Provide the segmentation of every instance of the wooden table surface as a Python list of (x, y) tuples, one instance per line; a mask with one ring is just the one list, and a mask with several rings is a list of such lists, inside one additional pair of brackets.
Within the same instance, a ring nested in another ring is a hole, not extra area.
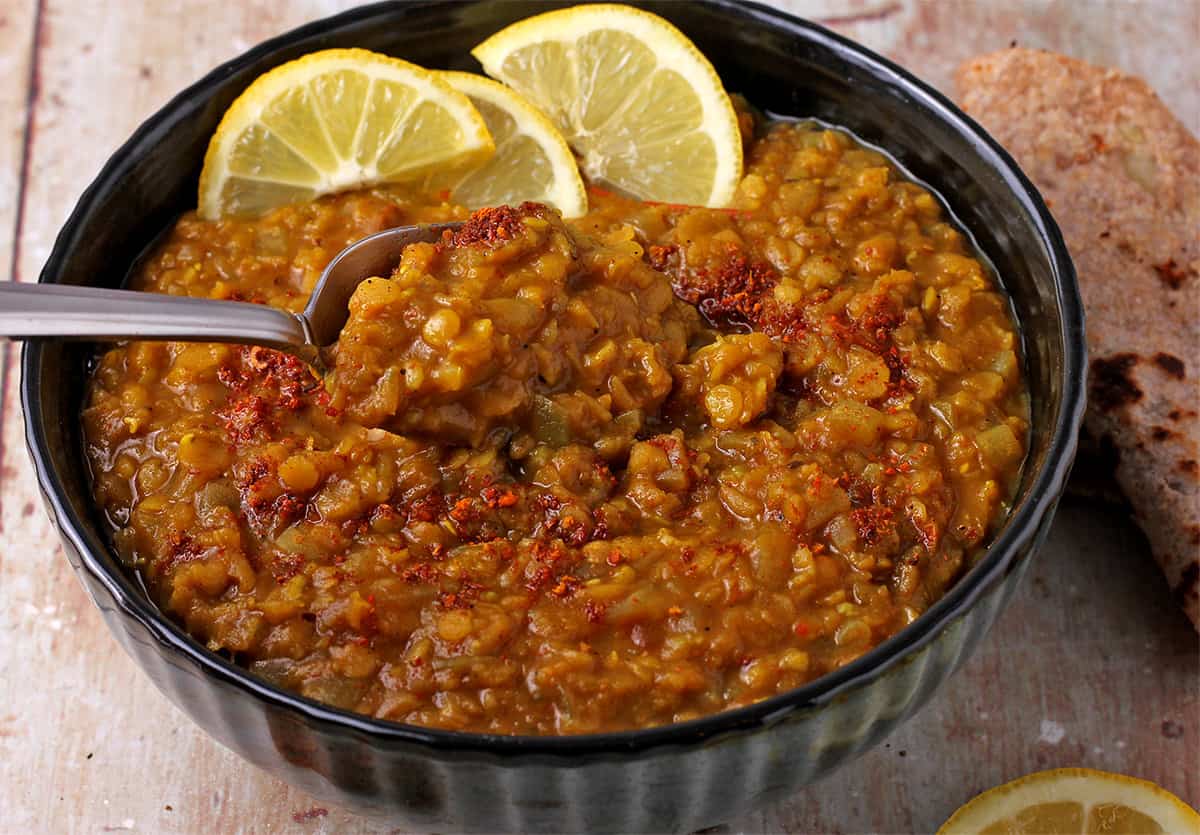
[[(719, 830), (759, 832), (928, 832), (977, 791), (1037, 769), (1070, 765), (1092, 766), (1150, 778), (1200, 806), (1200, 655), (1197, 636), (1174, 606), (1138, 532), (1121, 509), (1068, 499), (1031, 574), (983, 647), (922, 712), (880, 746), (818, 785)], [(0, 404), (0, 835), (19, 832), (386, 832), (342, 810), (324, 805), (253, 768), (204, 735), (158, 693), (115, 644), (69, 569), (44, 514), (24, 448), (18, 393), (18, 349), (3, 345)], [(340, 0), (162, 0), (156, 3), (0, 0), (0, 111), (11, 114), (0, 123), (0, 277), (33, 282), (68, 211), (112, 150), (175, 92), (217, 64), (269, 36), (351, 5)], [(777, 0), (791, 11), (820, 20), (901, 62), (947, 92), (953, 67), (967, 56), (1017, 43), (1054, 49), (1142, 74), (1195, 132), (1200, 132), (1196, 38), (1200, 33), (1200, 0), (1125, 2), (1030, 0)]]

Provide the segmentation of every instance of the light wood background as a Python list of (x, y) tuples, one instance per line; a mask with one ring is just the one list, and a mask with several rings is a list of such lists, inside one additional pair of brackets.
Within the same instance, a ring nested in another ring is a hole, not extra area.
[[(1200, 804), (1200, 656), (1196, 634), (1173, 606), (1140, 536), (1121, 509), (1068, 500), (1036, 567), (984, 647), (920, 714), (882, 745), (816, 787), (719, 830), (746, 832), (930, 832), (957, 806), (982, 789), (1040, 768), (1084, 764), (1157, 780), (1195, 806)], [(63, 559), (40, 504), (25, 452), (18, 398), (18, 348), (4, 345), (0, 397), (0, 832), (389, 832), (318, 802), (249, 766), (204, 735), (162, 697), (118, 649)], [(150, 3), (67, 0), (0, 0), (0, 161), (0, 278), (34, 282), (68, 210), (114, 148), (176, 91), (259, 40), (351, 5), (340, 0), (160, 0)], [(1193, 130), (1199, 133), (1200, 0), (1141, 2), (1026, 0), (776, 0), (791, 11), (817, 19), (893, 57), (946, 91), (959, 60), (1011, 44), (1047, 47), (1144, 75)]]

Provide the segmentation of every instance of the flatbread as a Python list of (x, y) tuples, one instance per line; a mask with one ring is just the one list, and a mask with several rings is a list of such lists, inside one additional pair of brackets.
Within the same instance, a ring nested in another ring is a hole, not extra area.
[(968, 61), (959, 68), (956, 79), (962, 106), (1011, 152), (1042, 193), (1062, 229), (1078, 271), (1086, 313), (1090, 361), (1087, 434), (1115, 454), (1117, 478), (1180, 604), (1200, 630), (1200, 311), (1200, 144), (1141, 79), (1044, 51), (1012, 48)]

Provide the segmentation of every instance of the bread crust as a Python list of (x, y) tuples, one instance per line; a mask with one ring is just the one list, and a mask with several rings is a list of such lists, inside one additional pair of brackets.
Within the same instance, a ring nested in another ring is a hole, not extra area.
[(1088, 434), (1116, 453), (1116, 477), (1180, 605), (1200, 630), (1200, 339), (1200, 144), (1142, 79), (1049, 52), (1014, 47), (974, 59), (961, 65), (955, 79), (961, 105), (1009, 150), (1042, 193), (1061, 228), (1077, 268), (1085, 308), (1090, 359), (1089, 404), (1085, 422)]

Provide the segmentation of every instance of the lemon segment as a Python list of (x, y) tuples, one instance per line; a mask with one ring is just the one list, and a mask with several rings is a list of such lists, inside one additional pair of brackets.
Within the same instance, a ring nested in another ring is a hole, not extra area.
[(1035, 773), (982, 793), (959, 809), (938, 831), (938, 835), (1068, 835), (1091, 835), (1098, 832), (1107, 835), (1152, 835), (1156, 833), (1200, 833), (1200, 816), (1177, 797), (1151, 782), (1116, 774), (1081, 768), (1063, 768)]
[(742, 144), (735, 110), (711, 64), (677, 28), (658, 16), (625, 5), (595, 4), (553, 11), (514, 23), (471, 50), (488, 74), (519, 90), (550, 118), (579, 157), (581, 170), (593, 181), (608, 183), (640, 199), (716, 207), (730, 205), (742, 174)]
[(495, 143), (495, 154), (480, 167), (465, 172), (433, 174), (427, 187), (431, 191), (448, 190), (453, 201), (472, 209), (528, 201), (544, 203), (557, 209), (565, 217), (577, 217), (586, 213), (588, 208), (585, 187), (570, 147), (551, 121), (527, 100), (509, 87), (482, 76), (459, 72), (440, 72), (440, 78), (468, 98), (481, 115)]
[(229, 107), (208, 147), (200, 180), (198, 205), (201, 216), (209, 220), (228, 215), (256, 215), (282, 205), (310, 200), (325, 194), (378, 183), (417, 181), (435, 169), (456, 169), (478, 166), (491, 156), (494, 146), (483, 119), (467, 99), (432, 73), (402, 60), (360, 49), (335, 49), (313, 53), (278, 67), (257, 78)]

